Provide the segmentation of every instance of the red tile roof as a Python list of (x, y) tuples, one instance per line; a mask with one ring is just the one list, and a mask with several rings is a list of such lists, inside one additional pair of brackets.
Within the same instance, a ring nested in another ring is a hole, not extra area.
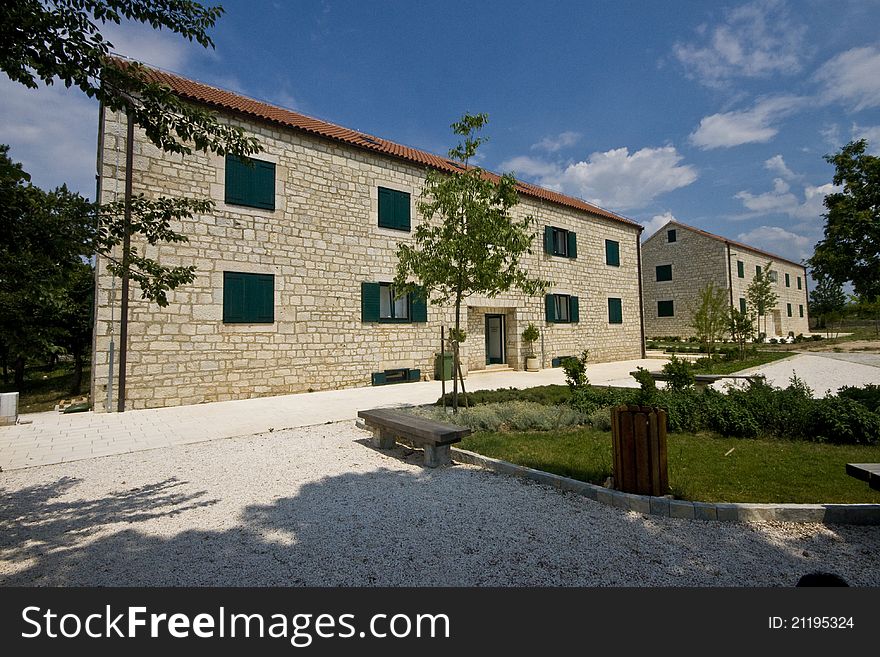
[[(214, 107), (308, 133), (325, 138), (447, 172), (459, 171), (461, 167), (444, 157), (398, 144), (390, 141), (314, 118), (156, 69), (147, 69), (149, 78), (168, 86), (180, 97)], [(518, 181), (517, 189), (522, 194), (624, 223), (638, 229), (644, 229), (637, 222), (579, 199), (561, 194), (529, 183)], [(497, 179), (497, 174), (486, 172), (491, 177)]]
[(714, 240), (722, 242), (728, 245), (748, 250), (762, 255), (774, 260), (785, 262), (800, 267), (805, 268), (804, 264), (780, 256), (743, 243), (739, 242), (687, 225), (675, 220), (671, 220), (657, 231), (655, 235), (668, 226), (673, 225), (692, 231)]

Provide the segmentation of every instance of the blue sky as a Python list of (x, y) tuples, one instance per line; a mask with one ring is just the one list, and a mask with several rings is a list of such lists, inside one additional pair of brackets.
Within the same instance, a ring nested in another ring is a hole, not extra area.
[[(822, 233), (822, 197), (831, 190), (832, 168), (821, 158), (854, 138), (867, 137), (875, 153), (880, 144), (880, 1), (759, 0), (755, 2), (458, 2), (372, 2), (224, 0), (225, 13), (213, 31), (217, 50), (207, 51), (173, 35), (137, 26), (114, 26), (107, 32), (117, 51), (183, 75), (432, 152), (444, 153), (454, 142), (448, 125), (466, 111), (490, 114), (481, 164), (598, 204), (646, 224), (648, 235), (670, 217), (799, 260), (809, 256)], [(35, 184), (51, 188), (64, 182), (86, 195), (93, 195), (97, 107), (78, 92), (56, 87), (30, 92), (0, 76), (0, 139), (33, 175)]]

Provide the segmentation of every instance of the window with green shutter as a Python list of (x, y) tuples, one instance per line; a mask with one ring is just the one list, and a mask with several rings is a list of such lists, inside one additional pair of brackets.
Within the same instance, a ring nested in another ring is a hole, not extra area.
[(605, 242), (606, 260), (606, 264), (610, 266), (620, 266), (619, 243), (620, 242), (606, 239)]
[(663, 301), (657, 301), (657, 317), (674, 317), (674, 300), (667, 300)]
[(797, 289), (800, 290), (802, 289), (802, 283), (801, 278), (799, 275), (797, 278)]
[(740, 313), (745, 314), (747, 311), (746, 299), (744, 298), (739, 298)]
[(275, 210), (275, 163), (259, 160), (252, 158), (242, 158), (232, 155), (227, 155), (225, 167), (225, 200), (227, 204), (244, 206), (270, 210)]
[(788, 317), (792, 317), (792, 305), (791, 303), (787, 303), (787, 315)]
[(575, 232), (551, 226), (545, 226), (544, 237), (544, 251), (549, 255), (565, 257), (572, 259), (577, 258), (577, 238)]
[(668, 265), (662, 265), (656, 266), (656, 281), (660, 282), (665, 281), (672, 281), (672, 265), (670, 264)]
[(412, 293), (395, 298), (395, 292), (391, 283), (361, 282), (361, 298), (362, 322), (397, 323), (422, 323), (427, 321), (427, 300), (424, 295)]
[(756, 275), (760, 275), (762, 270), (760, 265), (756, 265)]
[(673, 243), (677, 241), (677, 233), (676, 229), (671, 229), (667, 230), (667, 239), (668, 243)]
[(738, 276), (739, 278), (743, 278), (745, 277), (744, 272), (744, 262), (742, 261), (737, 261), (737, 270)]
[(575, 323), (579, 322), (579, 299), (577, 296), (558, 294), (548, 294), (545, 298), (545, 318), (548, 323)]
[(619, 298), (608, 298), (608, 320), (610, 324), (623, 324), (622, 304), (622, 300)]
[(786, 287), (790, 287), (790, 275), (787, 273), (785, 273), (785, 285)]
[(799, 305), (799, 317), (802, 318), (804, 317), (804, 307), (803, 305)]
[(234, 272), (224, 272), (223, 289), (223, 323), (274, 323), (274, 274), (257, 274)]
[(411, 197), (409, 193), (382, 187), (378, 187), (378, 226), (396, 230), (411, 231)]

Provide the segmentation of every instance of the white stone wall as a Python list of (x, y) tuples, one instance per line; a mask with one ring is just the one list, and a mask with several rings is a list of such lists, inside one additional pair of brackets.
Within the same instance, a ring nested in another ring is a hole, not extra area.
[[(167, 309), (142, 301), (136, 284), (131, 288), (126, 408), (145, 408), (368, 385), (371, 373), (397, 367), (421, 368), (423, 378), (433, 376), (433, 357), (439, 351), (440, 325), (453, 326), (453, 308), (430, 305), (427, 324), (362, 324), (360, 282), (392, 281), (395, 271), (397, 242), (412, 240), (412, 234), (378, 227), (377, 186), (411, 192), (413, 228), (419, 220), (415, 204), (426, 174), (423, 167), (264, 123), (235, 121), (258, 138), (264, 150), (256, 157), (276, 163), (274, 212), (224, 204), (225, 158), (201, 153), (182, 157), (161, 153), (136, 131), (133, 193), (213, 198), (216, 210), (174, 227), (189, 238), (188, 243), (145, 248), (148, 254), (166, 264), (197, 265), (196, 281), (169, 294)], [(595, 361), (639, 357), (641, 345), (635, 227), (524, 196), (514, 214), (536, 216), (539, 232), (525, 265), (537, 275), (553, 282), (550, 291), (580, 296), (580, 324), (548, 325), (544, 322), (544, 298), (509, 293), (493, 299), (473, 297), (465, 302), (470, 307), (508, 312), (508, 362), (517, 369), (523, 368), (519, 334), (530, 320), (543, 330), (543, 362), (589, 348)], [(271, 325), (224, 324), (222, 318), (223, 271), (275, 274), (275, 322)], [(104, 411), (111, 334), (118, 344), (120, 291), (99, 258), (92, 396), (95, 410)], [(103, 202), (123, 195), (125, 121), (108, 112), (104, 125), (104, 148), (100, 156)], [(578, 259), (571, 260), (543, 255), (542, 229), (546, 223), (578, 232)], [(466, 364), (471, 370), (486, 367), (481, 325), (465, 344)], [(624, 324), (613, 327), (607, 323), (607, 296), (623, 298)], [(604, 238), (620, 240), (621, 267), (605, 266)], [(469, 325), (471, 313), (463, 308), (463, 324)]]

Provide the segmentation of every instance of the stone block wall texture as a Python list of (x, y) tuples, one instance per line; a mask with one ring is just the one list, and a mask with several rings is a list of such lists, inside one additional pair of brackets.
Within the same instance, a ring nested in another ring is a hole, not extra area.
[[(404, 367), (421, 369), (422, 378), (432, 377), (434, 354), (440, 351), (440, 325), (454, 326), (453, 308), (429, 305), (427, 323), (399, 324), (361, 322), (361, 282), (390, 282), (395, 275), (397, 242), (413, 240), (412, 234), (378, 227), (378, 186), (411, 193), (413, 228), (420, 219), (415, 206), (425, 177), (424, 167), (262, 122), (227, 117), (258, 138), (264, 151), (255, 157), (276, 163), (274, 212), (225, 204), (225, 158), (198, 153), (184, 157), (160, 152), (137, 130), (134, 149), (133, 193), (211, 198), (216, 210), (173, 227), (190, 240), (176, 245), (136, 245), (166, 265), (196, 265), (197, 280), (170, 293), (166, 309), (142, 300), (136, 284), (131, 289), (126, 408), (138, 409), (369, 385), (372, 372)], [(485, 368), (482, 316), (489, 311), (507, 316), (507, 362), (516, 369), (524, 368), (520, 332), (533, 321), (543, 332), (537, 345), (544, 367), (555, 357), (589, 349), (593, 362), (641, 357), (641, 341), (637, 259), (638, 228), (522, 195), (514, 215), (536, 217), (538, 234), (525, 264), (531, 272), (551, 282), (550, 292), (580, 296), (579, 324), (546, 324), (543, 298), (511, 293), (492, 298), (470, 297), (462, 311), (462, 323), (473, 331), (464, 344), (465, 369)], [(115, 409), (116, 373), (108, 371), (111, 338), (118, 352), (120, 287), (106, 271), (106, 261), (98, 259), (92, 394), (95, 411), (104, 411), (107, 388), (112, 376)], [(225, 324), (222, 319), (224, 271), (274, 274), (274, 324)], [(123, 196), (125, 119), (109, 112), (102, 117), (103, 145), (99, 153), (102, 201), (109, 201)], [(578, 232), (578, 259), (559, 258), (543, 254), (542, 230), (548, 224)], [(622, 298), (624, 323), (616, 326), (608, 323), (607, 297)], [(620, 267), (605, 265), (604, 239), (620, 241)]]
[[(710, 281), (725, 291), (734, 308), (739, 308), (739, 298), (747, 298), (746, 290), (756, 274), (756, 265), (763, 267), (771, 260), (771, 270), (777, 271), (777, 281), (772, 287), (779, 297), (776, 307), (766, 315), (768, 336), (786, 336), (790, 330), (796, 334), (809, 333), (806, 276), (803, 267), (731, 244), (728, 262), (728, 245), (721, 240), (710, 237), (680, 224), (669, 224), (648, 238), (642, 246), (642, 270), (645, 328), (646, 337), (678, 336), (687, 337), (694, 335), (694, 330), (689, 326), (692, 313), (698, 301), (699, 292)], [(658, 317), (658, 301), (674, 301), (674, 317)], [(672, 265), (672, 281), (656, 281), (656, 266)], [(676, 242), (668, 242), (667, 232), (669, 228), (676, 229)], [(744, 276), (739, 278), (737, 261), (743, 261)], [(759, 326), (763, 332), (765, 317), (760, 317)], [(789, 274), (789, 286), (785, 285), (785, 273)], [(788, 317), (788, 304), (791, 304), (792, 316)], [(798, 276), (801, 282), (801, 290), (797, 286)]]

